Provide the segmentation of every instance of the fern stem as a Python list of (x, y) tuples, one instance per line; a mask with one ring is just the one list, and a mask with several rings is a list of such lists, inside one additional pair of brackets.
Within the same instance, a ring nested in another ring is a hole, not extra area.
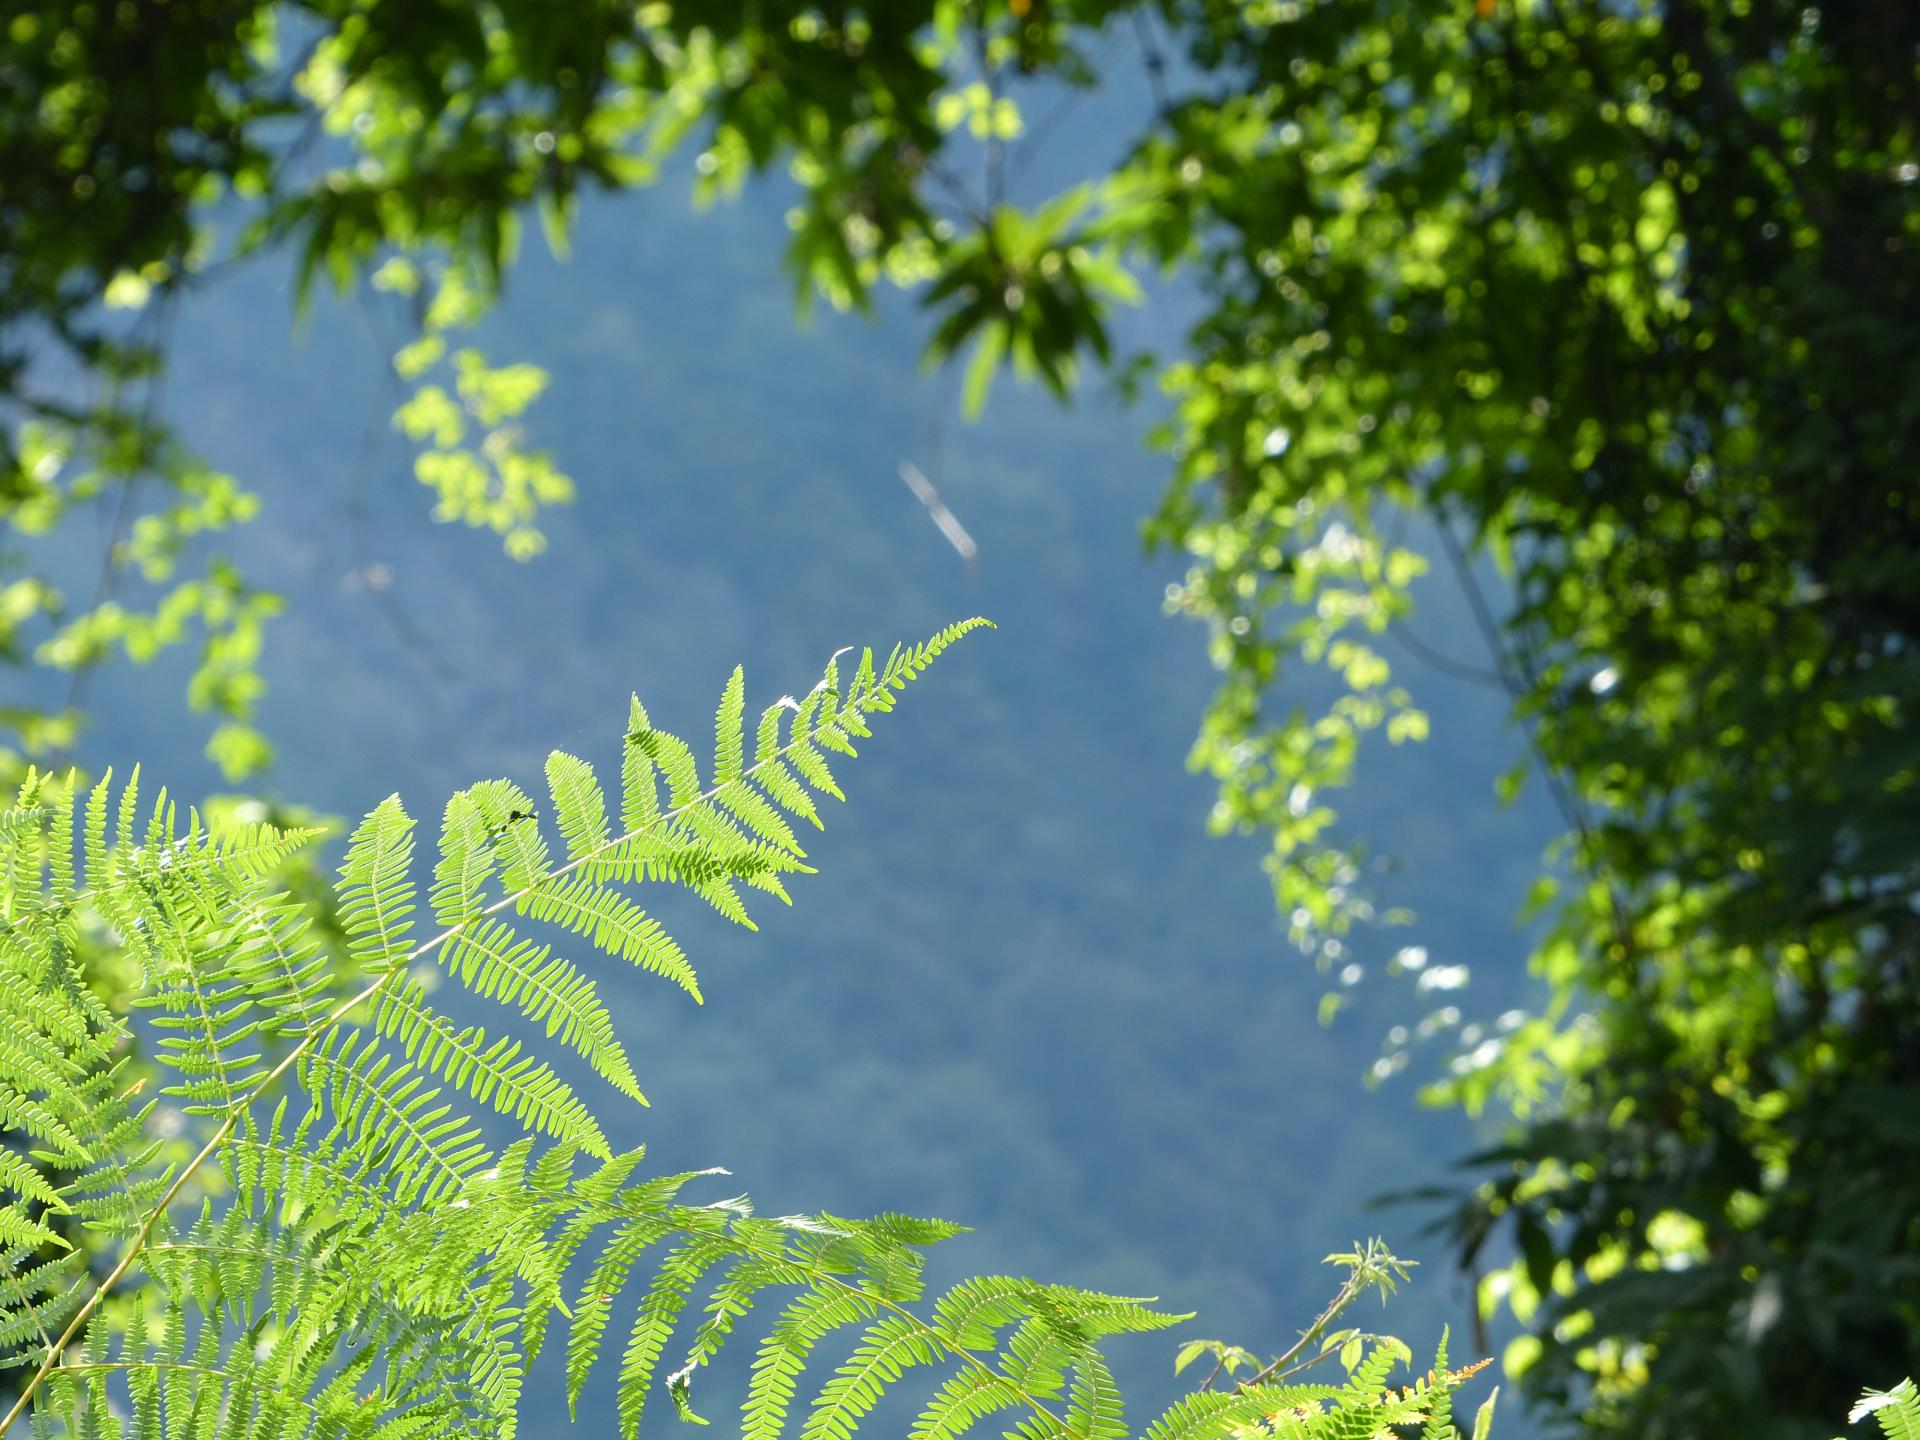
[(1235, 1387), (1235, 1395), (1292, 1371), (1285, 1368), (1343, 1312), (1361, 1292), (1366, 1283), (1362, 1268), (1356, 1267), (1326, 1307), (1292, 1347), (1248, 1379)]
[[(411, 964), (461, 935), (474, 924), (527, 899), (545, 885), (601, 858), (608, 852), (710, 802), (725, 791), (741, 785), (813, 739), (834, 721), (828, 720), (791, 736), (787, 743), (727, 781), (714, 786), (681, 805), (662, 811), (645, 825), (615, 836), (429, 938), (351, 997), (335, 1006), (246, 1094), (233, 1102), (208, 1140), (176, 1176), (140, 1225), (124, 1254), (72, 1318), (0, 1422), (0, 1438), (9, 1433), (83, 1327), (143, 1253), (156, 1226), (191, 1179), (233, 1133), (241, 1116), (309, 1052), (314, 1043), (360, 1006), (374, 999), (388, 984), (407, 973)], [(877, 674), (864, 691), (850, 696), (836, 707), (836, 713), (861, 707), (890, 688)], [(916, 1324), (924, 1324), (916, 1315), (900, 1311)], [(972, 1362), (993, 1374), (981, 1361)]]

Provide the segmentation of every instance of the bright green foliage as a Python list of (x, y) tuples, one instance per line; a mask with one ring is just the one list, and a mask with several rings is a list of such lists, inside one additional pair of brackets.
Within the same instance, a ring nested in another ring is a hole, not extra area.
[[(457, 1025), (433, 1006), (426, 965), (524, 1016), (634, 1097), (633, 1071), (586, 975), (518, 932), (533, 921), (698, 992), (684, 956), (622, 889), (643, 881), (685, 886), (747, 924), (744, 895), (808, 869), (782, 812), (820, 823), (811, 791), (835, 793), (825, 754), (850, 756), (876, 716), (977, 619), (879, 660), (867, 650), (845, 680), (834, 663), (801, 701), (785, 696), (761, 715), (748, 759), (743, 675), (736, 670), (721, 701), (711, 770), (633, 704), (617, 801), (582, 760), (556, 752), (546, 766), (556, 853), (530, 796), (505, 780), (472, 785), (449, 801), (425, 905), (413, 881), (413, 823), (396, 797), (380, 804), (352, 834), (335, 891), (355, 993), (342, 1001), (307, 907), (273, 883), (281, 864), (314, 836), (263, 825), (215, 827), (107, 776), (80, 798), (32, 776), (0, 823), (0, 968), (15, 1009), (0, 1043), (0, 1120), (31, 1144), (34, 1163), (0, 1150), (0, 1362), (30, 1380), (0, 1434), (32, 1410), (35, 1434), (134, 1438), (512, 1436), (525, 1372), (561, 1317), (568, 1406), (607, 1371), (626, 1438), (660, 1402), (696, 1422), (694, 1382), (754, 1310), (778, 1308), (753, 1357), (742, 1425), (748, 1440), (848, 1440), (890, 1392), (919, 1377), (924, 1399), (912, 1440), (946, 1440), (1007, 1419), (1026, 1440), (1123, 1440), (1127, 1422), (1101, 1342), (1180, 1322), (1143, 1302), (1009, 1276), (975, 1277), (927, 1298), (921, 1253), (962, 1227), (897, 1215), (757, 1218), (743, 1197), (701, 1201), (687, 1192), (715, 1171), (641, 1178), (642, 1151), (612, 1152), (605, 1125), (527, 1042)], [(1428, 1440), (1452, 1440), (1444, 1350), (1429, 1379), (1390, 1393), (1385, 1380), (1406, 1349), (1388, 1341), (1351, 1360), (1341, 1387), (1250, 1381), (1182, 1402), (1145, 1431), (1154, 1440), (1264, 1433), (1325, 1440), (1421, 1422)], [(74, 944), (80, 926), (106, 926), (142, 967), (134, 1014), (103, 1004)], [(73, 1216), (117, 1241), (120, 1262), (101, 1279), (46, 1221)], [(1376, 1246), (1351, 1256), (1346, 1299), (1405, 1270)], [(129, 1043), (156, 1034), (157, 1093), (126, 1084)], [(202, 1147), (183, 1164), (160, 1139), (185, 1124)], [(495, 1110), (515, 1137), (500, 1145), (467, 1105)], [(429, 908), (439, 929), (422, 938), (414, 923)]]
[[(11, 1292), (0, 1307), (9, 1362), (34, 1367), (65, 1353), (36, 1391), (73, 1433), (218, 1434), (510, 1434), (521, 1374), (556, 1312), (570, 1315), (569, 1384), (584, 1385), (623, 1279), (657, 1246), (661, 1258), (618, 1369), (623, 1424), (636, 1427), (681, 1308), (706, 1285), (715, 1299), (671, 1394), (688, 1404), (688, 1378), (766, 1289), (817, 1297), (789, 1342), (799, 1357), (851, 1322), (910, 1326), (920, 1359), (945, 1363), (960, 1354), (936, 1326), (905, 1315), (918, 1293), (919, 1248), (957, 1227), (904, 1220), (754, 1220), (743, 1202), (689, 1203), (679, 1193), (692, 1176), (634, 1181), (639, 1154), (612, 1155), (600, 1120), (525, 1042), (454, 1024), (433, 1007), (419, 967), (430, 960), (477, 993), (516, 1008), (633, 1095), (632, 1069), (586, 976), (518, 932), (522, 919), (583, 935), (596, 949), (694, 986), (680, 952), (617, 886), (642, 880), (686, 885), (744, 921), (739, 885), (770, 887), (806, 867), (774, 804), (801, 784), (828, 785), (823, 751), (846, 753), (930, 661), (979, 622), (966, 622), (877, 663), (869, 651), (844, 683), (833, 666), (804, 701), (774, 705), (746, 762), (741, 677), (729, 682), (711, 780), (681, 742), (636, 718), (624, 738), (623, 829), (612, 834), (607, 798), (587, 765), (559, 754), (549, 762), (550, 800), (565, 859), (549, 852), (531, 799), (504, 780), (473, 786), (451, 800), (430, 899), (438, 933), (416, 936), (412, 822), (396, 798), (382, 803), (353, 833), (337, 885), (338, 918), (359, 992), (340, 1004), (307, 907), (266, 882), (313, 833), (206, 824), (162, 795), (143, 806), (138, 777), (64, 797), (33, 776), (0, 828), (5, 884), (0, 956), (15, 1005), (0, 1047), (0, 1118), (33, 1149), (0, 1160), (0, 1236)], [(1134, 1303), (1009, 1281), (1004, 1318), (1028, 1321), (1033, 1365), (1072, 1368), (1093, 1337), (1171, 1323)], [(851, 1370), (830, 1385), (808, 1433), (843, 1434), (895, 1375), (890, 1333), (856, 1342)], [(79, 929), (104, 925), (141, 966), (134, 1014), (103, 1005), (77, 957)], [(70, 1215), (119, 1241), (126, 1263), (101, 1285), (47, 1221)], [(128, 1042), (150, 1034), (161, 1084), (145, 1096), (126, 1083)], [(206, 1147), (192, 1163), (162, 1163), (161, 1134), (184, 1123), (201, 1130)], [(568, 1308), (566, 1261), (590, 1241), (603, 1249), (585, 1292)], [(498, 1111), (526, 1133), (500, 1149), (463, 1109), (466, 1101)], [(755, 1391), (762, 1433), (776, 1434), (798, 1366), (781, 1393)], [(1005, 1392), (1023, 1401), (1060, 1390), (1015, 1374)], [(125, 1429), (105, 1412), (123, 1380), (133, 1419)]]

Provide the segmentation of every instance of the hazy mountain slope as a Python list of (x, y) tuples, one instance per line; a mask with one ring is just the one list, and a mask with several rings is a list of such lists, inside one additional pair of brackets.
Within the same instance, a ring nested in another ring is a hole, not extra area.
[[(294, 597), (274, 635), (266, 725), (283, 747), (274, 784), (288, 796), (356, 814), (399, 785), (416, 816), (435, 816), (448, 788), (496, 772), (530, 781), (553, 744), (611, 764), (629, 689), (673, 729), (703, 735), (728, 667), (743, 658), (758, 702), (805, 683), (836, 646), (909, 638), (976, 610), (1003, 626), (953, 655), (848, 774), (853, 802), (812, 850), (823, 870), (753, 938), (678, 906), (670, 917), (704, 974), (706, 1009), (637, 976), (606, 977), (655, 1108), (630, 1120), (663, 1167), (723, 1163), (771, 1210), (905, 1208), (978, 1224), (954, 1265), (1021, 1268), (1204, 1310), (1193, 1330), (1267, 1344), (1310, 1316), (1328, 1286), (1319, 1255), (1379, 1227), (1418, 1252), (1413, 1214), (1362, 1215), (1369, 1194), (1432, 1179), (1467, 1140), (1457, 1117), (1416, 1111), (1406, 1082), (1365, 1094), (1359, 1076), (1411, 996), (1381, 981), (1329, 1030), (1313, 1020), (1323, 982), (1284, 945), (1253, 844), (1207, 840), (1208, 785), (1182, 763), (1210, 679), (1200, 634), (1159, 614), (1174, 562), (1142, 560), (1135, 532), (1161, 481), (1138, 418), (1091, 405), (1070, 414), (1003, 388), (982, 427), (944, 426), (943, 454), (928, 454), (928, 418), (943, 389), (913, 376), (918, 327), (905, 304), (876, 324), (834, 317), (798, 333), (774, 258), (783, 231), (771, 197), (697, 218), (667, 194), (589, 209), (572, 263), (531, 256), (483, 341), (495, 357), (538, 360), (556, 379), (532, 423), (581, 485), (577, 505), (551, 517), (552, 552), (519, 567), (487, 537), (431, 525), (397, 437), (366, 452), (362, 437), (389, 405), (362, 314), (324, 304), (295, 344), (282, 274), (251, 271), (182, 315), (173, 409), (195, 440), (271, 497), (244, 558)], [(1468, 1008), (1491, 1013), (1516, 992), (1521, 943), (1508, 924), (1551, 823), (1541, 809), (1495, 810), (1490, 781), (1517, 753), (1495, 698), (1408, 665), (1437, 721), (1429, 745), (1380, 755), (1347, 809), (1405, 864), (1383, 893), (1422, 912), (1406, 939), (1477, 970)], [(182, 788), (213, 788), (193, 731), (175, 721), (176, 675), (119, 676), (97, 692), (109, 715), (87, 747), (92, 759), (144, 754)], [(929, 468), (983, 552), (974, 582), (893, 473), (902, 458)], [(355, 577), (362, 553), (393, 571), (392, 595), (447, 675), (423, 668)], [(1465, 1311), (1437, 1265), (1389, 1323), (1415, 1339)], [(1147, 1339), (1126, 1352), (1143, 1400), (1168, 1394), (1171, 1346)], [(1451, 605), (1422, 628), (1457, 654), (1476, 650)], [(348, 508), (358, 493), (368, 505), (359, 541)]]

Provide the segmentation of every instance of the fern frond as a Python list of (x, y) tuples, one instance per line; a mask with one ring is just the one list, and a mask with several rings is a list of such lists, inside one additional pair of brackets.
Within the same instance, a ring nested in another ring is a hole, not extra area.
[(1369, 1403), (1380, 1396), (1397, 1360), (1396, 1356), (1384, 1346), (1371, 1350), (1351, 1372), (1340, 1396), (1348, 1404)]
[(486, 827), (487, 839), (501, 859), (501, 885), (508, 894), (517, 895), (533, 889), (554, 875), (549, 850), (540, 824), (538, 808), (531, 796), (510, 781), (494, 779), (473, 785), (465, 792), (476, 806)]
[(667, 1256), (643, 1298), (620, 1365), (616, 1392), (622, 1440), (634, 1440), (638, 1433), (648, 1392), (653, 1382), (660, 1357), (691, 1294), (707, 1270), (729, 1253), (730, 1245), (725, 1236), (705, 1234), (678, 1247)]
[(962, 1280), (940, 1298), (934, 1309), (934, 1322), (953, 1346), (965, 1350), (991, 1350), (999, 1344), (999, 1331), (1030, 1313), (1027, 1298), (1032, 1282), (1011, 1277), (987, 1276)]
[(1448, 1332), (1443, 1328), (1428, 1381), (1418, 1383), (1415, 1388), (1424, 1391), (1428, 1396), (1427, 1410), (1428, 1416), (1421, 1432), (1421, 1440), (1455, 1440), (1455, 1431), (1452, 1422), (1452, 1392), (1454, 1387), (1447, 1363)]
[(755, 755), (755, 782), (780, 806), (819, 829), (825, 828), (818, 809), (806, 787), (792, 771), (782, 754), (781, 723), (789, 707), (776, 703), (763, 711), (756, 732)]
[(444, 810), (435, 879), (429, 898), (438, 924), (450, 929), (471, 923), (482, 914), (484, 888), (494, 871), (496, 864), (485, 820), (469, 793), (461, 791), (451, 796)]
[(364, 973), (378, 975), (406, 963), (409, 958), (407, 942), (414, 905), (409, 873), (413, 849), (411, 834), (413, 826), (397, 795), (388, 797), (361, 823), (351, 838), (338, 889), (339, 921), (348, 938), (348, 952)]
[(330, 1104), (337, 1133), (344, 1137), (346, 1154), (382, 1167), (398, 1201), (428, 1205), (447, 1197), (484, 1168), (491, 1155), (473, 1124), (446, 1104), (436, 1104), (441, 1090), (427, 1086), (426, 1076), (407, 1063), (396, 1064), (376, 1035), (362, 1039), (361, 1032), (334, 1030), (299, 1057), (301, 1082), (311, 1095)]
[(556, 751), (547, 758), (546, 773), (557, 819), (571, 861), (578, 863), (591, 861), (607, 848), (611, 834), (604, 794), (590, 766), (573, 756)]
[(1320, 1403), (1318, 1394), (1309, 1387), (1260, 1386), (1237, 1392), (1203, 1391), (1183, 1397), (1164, 1412), (1147, 1429), (1142, 1440), (1212, 1440), (1233, 1432), (1235, 1427), (1253, 1424), (1272, 1414), (1305, 1405)]
[(637, 967), (672, 981), (701, 1003), (697, 978), (682, 951), (661, 926), (625, 896), (584, 876), (572, 876), (532, 890), (519, 903), (521, 912), (537, 920), (552, 922), (589, 938), (598, 949), (624, 959)]
[(1127, 1432), (1122, 1393), (1099, 1351), (1091, 1344), (1080, 1346), (1073, 1358), (1074, 1375), (1067, 1418), (1068, 1433), (1083, 1440), (1125, 1440)]
[[(38, 1152), (0, 1151), (0, 1364), (32, 1367), (0, 1434), (27, 1411), (80, 1437), (511, 1436), (528, 1355), (539, 1350), (573, 1256), (596, 1239), (600, 1256), (568, 1319), (569, 1404), (592, 1373), (621, 1284), (659, 1246), (617, 1366), (622, 1433), (636, 1433), (669, 1343), (697, 1300), (701, 1315), (668, 1396), (691, 1418), (690, 1378), (771, 1295), (785, 1308), (756, 1365), (747, 1423), (760, 1440), (780, 1433), (810, 1354), (837, 1335), (846, 1345), (801, 1428), (808, 1440), (843, 1440), (909, 1369), (953, 1365), (1047, 1422), (1070, 1374), (1093, 1440), (1103, 1440), (1115, 1398), (1095, 1338), (1152, 1324), (1136, 1303), (1040, 1285), (1007, 1291), (1012, 1340), (974, 1352), (950, 1324), (918, 1316), (924, 1248), (959, 1227), (901, 1217), (756, 1220), (742, 1199), (688, 1206), (677, 1197), (695, 1174), (634, 1179), (639, 1152), (612, 1156), (601, 1122), (523, 1037), (456, 1023), (435, 1009), (414, 966), (431, 957), (462, 987), (512, 1008), (636, 1099), (639, 1085), (586, 970), (510, 924), (503, 911), (699, 991), (683, 952), (623, 887), (650, 882), (683, 886), (746, 925), (749, 889), (787, 898), (783, 877), (809, 872), (789, 818), (821, 824), (816, 794), (840, 794), (822, 754), (845, 754), (956, 629), (875, 667), (869, 651), (845, 686), (834, 662), (807, 697), (763, 712), (748, 762), (744, 675), (730, 677), (716, 717), (712, 777), (634, 701), (622, 757), (619, 835), (606, 794), (587, 762), (556, 752), (545, 776), (564, 861), (556, 865), (535, 802), (511, 781), (481, 781), (445, 806), (428, 903), (440, 931), (416, 940), (412, 821), (396, 796), (380, 803), (351, 834), (335, 891), (339, 929), (362, 988), (343, 999), (313, 905), (273, 890), (272, 876), (311, 835), (263, 826), (212, 826), (165, 794), (142, 801), (139, 774), (86, 791), (34, 775), (0, 823), (0, 973), (18, 1016), (0, 1037), (0, 1121)], [(83, 914), (139, 962), (144, 980), (138, 1028), (93, 995), (80, 929)], [(69, 1222), (122, 1237), (121, 1257), (97, 1284), (82, 1253), (59, 1251)], [(178, 1111), (139, 1097), (126, 1049), (148, 1040)], [(116, 1327), (99, 1323), (100, 1308), (139, 1264), (147, 1280)], [(494, 1149), (462, 1102), (490, 1106), (524, 1133)], [(194, 1154), (168, 1164), (183, 1110)]]
[(877, 1303), (855, 1290), (806, 1290), (784, 1309), (756, 1354), (743, 1413), (742, 1440), (779, 1440), (800, 1378), (816, 1347), (834, 1332), (875, 1318), (881, 1311)]
[(745, 684), (743, 667), (736, 665), (727, 682), (716, 715), (715, 732), (716, 736), (714, 773), (716, 786), (725, 787), (738, 781), (742, 776), (744, 757)]
[(610, 1238), (592, 1269), (574, 1309), (567, 1345), (566, 1390), (570, 1416), (597, 1360), (615, 1300), (642, 1253), (670, 1233), (667, 1226), (655, 1219), (626, 1223)]
[(1026, 1402), (1018, 1387), (989, 1370), (970, 1368), (950, 1377), (934, 1395), (909, 1432), (909, 1440), (952, 1440), (966, 1433), (987, 1416), (1003, 1411), (1022, 1408)]

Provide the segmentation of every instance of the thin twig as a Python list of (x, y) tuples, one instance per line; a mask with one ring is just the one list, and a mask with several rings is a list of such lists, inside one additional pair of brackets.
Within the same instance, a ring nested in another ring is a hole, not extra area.
[(1004, 197), (1004, 183), (1003, 146), (997, 133), (1000, 80), (998, 69), (991, 63), (989, 39), (983, 5), (975, 4), (969, 7), (973, 13), (974, 25), (973, 29), (977, 62), (988, 92), (988, 121), (986, 143), (984, 149), (984, 179), (987, 207), (990, 214), (999, 209)]
[(1363, 1267), (1356, 1267), (1327, 1306), (1291, 1348), (1236, 1387), (1235, 1394), (1264, 1383), (1285, 1369), (1307, 1345), (1324, 1332), (1325, 1328), (1357, 1297), (1364, 1282), (1362, 1278)]
[[(1009, 160), (1007, 170), (1007, 185), (1010, 192), (1017, 186), (1022, 176), (1060, 124), (1082, 100), (1099, 88), (1097, 84), (1088, 86), (1069, 85), (1023, 134), (1020, 144)], [(1109, 58), (1120, 42), (1119, 27), (1115, 27), (1091, 62), (1096, 72)]]
[(1496, 672), (1455, 659), (1432, 647), (1418, 637), (1402, 619), (1395, 617), (1389, 621), (1388, 630), (1416, 660), (1432, 669), (1464, 681), (1486, 687), (1510, 696), (1512, 692), (1505, 679)]
[[(1627, 920), (1625, 902), (1611, 874), (1599, 859), (1595, 825), (1574, 785), (1546, 753), (1538, 723), (1522, 725), (1552, 796), (1570, 830), (1579, 836), (1588, 868), (1605, 888), (1616, 940), (1623, 946), (1632, 949), (1631, 930)], [(1511, 692), (1518, 696), (1534, 689), (1538, 681), (1532, 667), (1512, 652), (1471, 567), (1470, 561), (1443, 514), (1435, 522), (1448, 558), (1498, 669)]]

